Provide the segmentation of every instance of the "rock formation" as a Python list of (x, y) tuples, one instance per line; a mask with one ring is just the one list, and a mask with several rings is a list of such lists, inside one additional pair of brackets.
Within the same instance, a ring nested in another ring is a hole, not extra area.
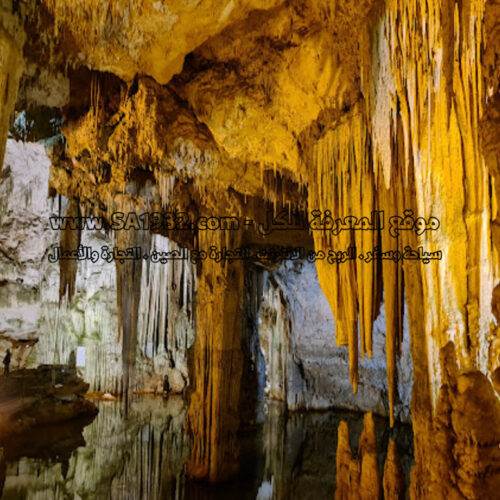
[(0, 415), (1, 419), (0, 430), (0, 436), (4, 438), (13, 434), (24, 433), (31, 428), (40, 425), (68, 420), (83, 416), (95, 416), (97, 409), (91, 402), (84, 398), (88, 385), (74, 373), (67, 372), (63, 367), (54, 365), (50, 366), (44, 365), (32, 370), (23, 369), (10, 373), (8, 377), (3, 377), (0, 383)]
[[(42, 144), (8, 139), (3, 174), (0, 184), (2, 203), (0, 209), (0, 269), (2, 280), (0, 287), (0, 359), (10, 349), (12, 354), (11, 369), (34, 367), (39, 364), (66, 363), (79, 348), (85, 350), (85, 360), (78, 368), (92, 391), (119, 393), (122, 382), (122, 349), (118, 333), (116, 266), (114, 262), (98, 261), (81, 261), (75, 270), (73, 299), (69, 302), (66, 295), (60, 303), (60, 262), (50, 263), (48, 257), (60, 242), (61, 231), (53, 230), (50, 218), (64, 214), (69, 205), (64, 197), (47, 197), (49, 186), (50, 162)], [(193, 266), (188, 262), (171, 261), (168, 265), (144, 263), (137, 328), (138, 361), (133, 388), (138, 391), (164, 393), (166, 377), (169, 392), (182, 393), (188, 382), (187, 353), (194, 340), (194, 297), (196, 282)], [(100, 251), (102, 246), (113, 247), (112, 237), (103, 230), (82, 230), (80, 241), (81, 245)], [(173, 250), (176, 244), (159, 235), (152, 237), (151, 250), (159, 252)]]
[[(398, 401), (397, 360), (402, 351), (405, 302), (407, 309), (414, 378), (411, 409), (415, 440), (415, 460), (411, 488), (414, 498), (464, 497), (481, 498), (494, 492), (499, 470), (497, 430), (482, 434), (486, 422), (497, 423), (499, 351), (497, 307), (499, 274), (498, 221), (500, 136), (499, 117), (500, 6), (497, 0), (372, 0), (333, 2), (327, 0), (156, 2), (46, 0), (4, 1), (0, 13), (0, 162), (13, 112), (50, 105), (63, 118), (62, 138), (51, 145), (50, 192), (70, 199), (70, 212), (111, 219), (114, 212), (184, 213), (179, 220), (137, 232), (115, 231), (117, 240), (130, 247), (158, 233), (196, 252), (209, 252), (212, 245), (233, 251), (242, 245), (257, 250), (294, 246), (324, 256), (316, 260), (318, 279), (336, 321), (331, 341), (349, 350), (349, 380), (355, 394), (360, 386), (360, 360), (374, 355), (374, 324), (384, 301), (388, 402), (391, 424)], [(235, 452), (233, 437), (238, 426), (242, 356), (240, 343), (244, 272), (242, 262), (217, 265), (209, 259), (197, 263), (197, 333), (193, 364), (194, 387), (187, 425), (195, 443), (189, 463), (193, 475), (215, 481), (226, 476), (226, 466)], [(125, 389), (134, 373), (143, 267), (128, 262), (116, 272)], [(301, 218), (316, 214), (308, 229), (258, 231), (267, 212), (282, 221), (282, 210)], [(179, 227), (200, 217), (235, 217), (249, 221), (236, 232), (224, 227)], [(351, 459), (343, 428), (341, 453), (357, 484), (364, 483), (363, 465)], [(61, 292), (73, 293), (76, 268), (61, 266)], [(340, 263), (338, 255), (354, 247), (357, 255)], [(368, 457), (373, 442), (367, 435), (362, 447)], [(62, 235), (61, 246), (70, 250), (75, 243)]]
[[(336, 332), (336, 324), (330, 308), (317, 280), (317, 272), (313, 263), (284, 263), (279, 269), (266, 272), (260, 307), (258, 313), (259, 323), (258, 332), (260, 344), (265, 359), (266, 381), (265, 390), (267, 397), (286, 402), (289, 409), (321, 409), (336, 407), (364, 411), (372, 411), (381, 415), (389, 415), (387, 376), (385, 362), (385, 306), (381, 307), (373, 326), (372, 359), (360, 360), (358, 391), (354, 395), (349, 380), (349, 354), (347, 346), (337, 346), (332, 341), (332, 332)], [(395, 415), (399, 421), (410, 421), (410, 397), (413, 379), (407, 319), (405, 315), (401, 356), (397, 361), (398, 374)]]

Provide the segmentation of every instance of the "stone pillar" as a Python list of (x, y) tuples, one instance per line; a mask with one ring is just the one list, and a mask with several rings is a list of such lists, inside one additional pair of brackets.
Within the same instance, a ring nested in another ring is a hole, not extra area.
[(122, 392), (127, 401), (131, 388), (131, 384), (134, 380), (138, 332), (137, 328), (139, 308), (141, 296), (141, 284), (143, 265), (142, 255), (148, 253), (150, 245), (151, 234), (147, 231), (133, 229), (116, 231), (116, 245), (118, 249), (124, 252), (132, 248), (140, 248), (139, 258), (115, 259), (116, 268), (119, 332), (122, 336)]
[[(199, 263), (199, 276), (197, 298), (197, 334), (194, 350), (194, 390), (192, 394), (186, 425), (187, 432), (191, 438), (191, 450), (187, 465), (187, 472), (191, 477), (216, 482), (227, 479), (237, 472), (238, 464), (238, 448), (235, 436), (239, 426), (239, 399), (243, 357), (241, 347), (241, 306), (244, 290), (244, 271), (242, 262), (218, 262), (207, 259)], [(200, 237), (200, 249), (206, 250), (217, 241), (222, 242), (225, 238), (221, 235), (206, 231)]]

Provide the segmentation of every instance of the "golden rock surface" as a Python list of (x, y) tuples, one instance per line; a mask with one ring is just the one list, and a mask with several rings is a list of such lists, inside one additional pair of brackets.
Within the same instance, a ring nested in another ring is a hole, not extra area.
[[(402, 251), (408, 246), (443, 252), (441, 261), (317, 263), (319, 280), (336, 318), (336, 343), (349, 346), (351, 383), (356, 392), (359, 356), (372, 355), (372, 327), (383, 297), (386, 314), (386, 345), (389, 406), (393, 408), (397, 385), (396, 360), (400, 350), (404, 304), (408, 314), (414, 370), (412, 412), (415, 435), (415, 465), (412, 480), (413, 498), (440, 498), (453, 492), (454, 498), (485, 498), (496, 489), (499, 435), (483, 423), (498, 422), (499, 350), (498, 320), (500, 227), (498, 204), (500, 193), (500, 2), (496, 0), (395, 0), (361, 1), (294, 0), (287, 2), (252, 0), (209, 1), (98, 1), (40, 0), (14, 14), (9, 11), (0, 21), (0, 100), (0, 160), (20, 75), (20, 46), (4, 26), (15, 21), (26, 32), (25, 63), (69, 79), (70, 93), (63, 107), (65, 146), (53, 149), (52, 189), (78, 200), (88, 210), (105, 215), (121, 206), (176, 207), (193, 214), (212, 212), (239, 216), (277, 205), (300, 210), (331, 210), (337, 216), (369, 216), (373, 210), (384, 210), (387, 218), (411, 209), (415, 217), (438, 217), (440, 228), (420, 235), (402, 230), (399, 238), (388, 237), (387, 230), (376, 232), (344, 231), (335, 239), (326, 231), (313, 232), (315, 251), (343, 250), (354, 244), (364, 254), (377, 245), (384, 251)], [(239, 374), (237, 336), (240, 271), (230, 276), (200, 264), (201, 296), (195, 372), (206, 379), (196, 382), (188, 428), (198, 442), (190, 466), (194, 476), (215, 480), (225, 476), (223, 465), (207, 465), (209, 459), (226, 463), (232, 452), (218, 447), (237, 427), (233, 410), (239, 392), (229, 388), (221, 372), (227, 368)], [(383, 486), (372, 481), (371, 440), (367, 438), (361, 463), (353, 460), (341, 426), (337, 459), (343, 461), (357, 485)], [(395, 481), (384, 480), (383, 489), (395, 496), (402, 486), (392, 449), (385, 467)], [(241, 239), (262, 246), (272, 241), (247, 230)], [(189, 242), (193, 246), (203, 243), (204, 235)], [(217, 426), (226, 421), (229, 435)], [(352, 487), (340, 484), (340, 493)], [(440, 442), (433, 454), (434, 437)], [(169, 234), (182, 243), (182, 235)], [(206, 302), (214, 294), (214, 305)]]

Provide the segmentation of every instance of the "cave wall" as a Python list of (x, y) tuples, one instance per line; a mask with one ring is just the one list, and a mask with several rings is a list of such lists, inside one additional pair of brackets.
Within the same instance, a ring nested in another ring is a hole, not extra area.
[[(0, 215), (1, 277), (0, 291), (2, 298), (1, 306), (2, 358), (9, 347), (13, 355), (12, 368), (42, 364), (66, 364), (78, 346), (85, 348), (85, 365), (79, 367), (92, 391), (120, 393), (122, 380), (122, 356), (118, 325), (117, 290), (115, 265), (101, 259), (95, 263), (88, 261), (79, 262), (76, 270), (73, 296), (70, 301), (65, 296), (62, 305), (59, 300), (60, 269), (58, 263), (50, 263), (48, 257), (60, 243), (61, 231), (52, 229), (49, 217), (64, 214), (69, 202), (64, 197), (49, 198), (50, 160), (42, 143), (24, 142), (8, 139), (0, 186), (2, 201)], [(187, 352), (194, 341), (193, 300), (197, 281), (191, 265), (174, 266), (171, 261), (167, 266), (161, 264), (146, 266), (140, 286), (143, 293), (138, 313), (138, 330), (137, 355), (139, 360), (135, 383), (136, 390), (164, 392), (165, 376), (169, 381), (169, 391), (181, 393), (188, 384)], [(83, 230), (80, 243), (99, 251), (103, 245), (113, 247), (113, 237), (97, 230)], [(159, 236), (154, 238), (152, 248), (164, 252), (175, 244)]]
[[(389, 416), (387, 378), (387, 370), (385, 362), (385, 312), (383, 303), (374, 325), (373, 342), (373, 358), (360, 361), (358, 392), (354, 395), (349, 380), (349, 354), (347, 346), (337, 346), (331, 341), (332, 331), (335, 332), (335, 321), (318, 281), (315, 265), (307, 262), (284, 264), (277, 270), (267, 272), (258, 317), (258, 335), (265, 360), (266, 378), (265, 395), (271, 398), (286, 402), (290, 409), (320, 409), (336, 407), (362, 411), (372, 411), (385, 416)], [(397, 362), (398, 369), (396, 419), (410, 421), (410, 402), (413, 377), (407, 319), (405, 315), (401, 358)]]

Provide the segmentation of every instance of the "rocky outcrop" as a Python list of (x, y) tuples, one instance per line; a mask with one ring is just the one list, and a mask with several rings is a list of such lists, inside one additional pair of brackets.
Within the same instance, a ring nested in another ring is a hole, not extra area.
[(60, 366), (47, 366), (42, 365), (36, 369), (23, 369), (14, 371), (0, 379), (0, 415), (1, 419), (0, 434), (3, 436), (26, 432), (31, 428), (45, 424), (74, 419), (78, 417), (97, 414), (97, 408), (89, 401), (83, 398), (89, 386), (79, 377)]

